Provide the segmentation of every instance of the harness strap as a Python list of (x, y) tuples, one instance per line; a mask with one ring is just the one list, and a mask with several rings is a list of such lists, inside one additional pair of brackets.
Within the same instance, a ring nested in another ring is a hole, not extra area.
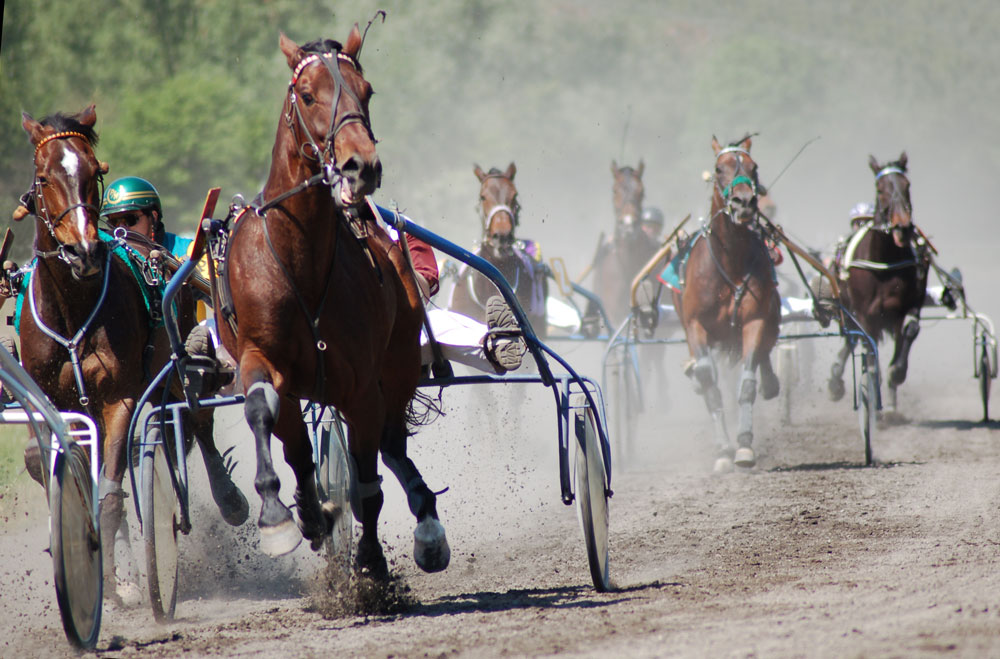
[(65, 338), (47, 326), (42, 320), (38, 314), (34, 290), (37, 277), (33, 277), (28, 286), (29, 307), (35, 324), (43, 333), (66, 349), (69, 353), (79, 394), (79, 402), (89, 413), (89, 400), (86, 393), (80, 360), (77, 348), (89, 329), (103, 303), (106, 298), (110, 276), (110, 261), (112, 254), (112, 250), (107, 250), (106, 259), (104, 266), (104, 275), (101, 292), (98, 300), (87, 319), (71, 339)]

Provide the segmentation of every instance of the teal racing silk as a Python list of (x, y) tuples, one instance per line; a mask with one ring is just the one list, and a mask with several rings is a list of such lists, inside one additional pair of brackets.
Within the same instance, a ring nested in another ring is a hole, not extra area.
[[(700, 228), (690, 239), (687, 243), (668, 263), (663, 271), (657, 278), (660, 282), (677, 293), (682, 293), (685, 281), (684, 274), (689, 256), (695, 244), (704, 237), (704, 230)], [(770, 260), (772, 280), (777, 284), (777, 277), (774, 262)]]
[[(155, 305), (160, 303), (165, 286), (162, 282), (156, 286), (150, 286), (143, 275), (141, 269), (146, 260), (142, 255), (132, 250), (128, 250), (115, 238), (103, 230), (98, 230), (98, 236), (103, 242), (114, 244), (112, 254), (120, 259), (128, 266), (140, 288), (147, 312), (151, 318), (158, 318), (158, 321), (151, 321), (150, 326), (154, 329), (163, 325), (162, 314), (153, 311)], [(23, 305), (31, 277), (37, 264), (37, 257), (25, 271), (19, 286), (15, 307), (14, 324), (15, 332), (20, 335), (20, 323)], [(189, 239), (178, 239), (186, 242), (184, 248), (186, 250)]]

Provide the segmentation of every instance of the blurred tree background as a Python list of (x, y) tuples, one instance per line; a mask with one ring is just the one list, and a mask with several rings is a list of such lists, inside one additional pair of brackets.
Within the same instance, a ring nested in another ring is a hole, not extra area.
[[(582, 270), (600, 233), (611, 226), (610, 163), (646, 163), (647, 202), (662, 207), (669, 220), (704, 212), (709, 194), (699, 174), (712, 166), (711, 135), (726, 141), (757, 131), (754, 147), (764, 182), (769, 184), (808, 140), (820, 136), (793, 164), (775, 189), (780, 221), (807, 244), (826, 247), (843, 231), (849, 206), (873, 196), (868, 154), (887, 160), (909, 151), (917, 222), (936, 235), (957, 229), (956, 242), (974, 248), (982, 242), (974, 223), (964, 230), (956, 211), (985, 223), (993, 174), (1000, 166), (1000, 79), (994, 69), (1000, 58), (1000, 4), (987, 0), (947, 3), (913, 0), (889, 4), (854, 0), (794, 4), (775, 0), (701, 2), (697, 0), (570, 0), (491, 2), (484, 0), (386, 1), (268, 0), (251, 3), (223, 0), (9, 0), (4, 5), (0, 71), (0, 208), (8, 213), (31, 180), (31, 151), (19, 122), (21, 110), (37, 117), (98, 104), (99, 157), (112, 163), (111, 178), (134, 173), (149, 179), (161, 190), (170, 227), (188, 232), (208, 186), (223, 186), (224, 200), (236, 192), (252, 197), (264, 179), (289, 72), (277, 46), (279, 29), (300, 43), (323, 36), (343, 40), (355, 21), (364, 26), (380, 7), (389, 18), (372, 26), (361, 58), (377, 94), (372, 103), (373, 123), (386, 173), (379, 201), (397, 200), (405, 211), (460, 243), (470, 244), (479, 233), (473, 163), (488, 167), (517, 162), (525, 234), (541, 239), (548, 255), (560, 255)], [(22, 258), (32, 231), (16, 226)]]

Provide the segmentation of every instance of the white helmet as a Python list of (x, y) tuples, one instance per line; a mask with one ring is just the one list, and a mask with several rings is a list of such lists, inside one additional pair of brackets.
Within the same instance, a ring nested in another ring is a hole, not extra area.
[(870, 218), (874, 216), (874, 208), (872, 204), (866, 202), (862, 202), (853, 206), (850, 212), (850, 219)]

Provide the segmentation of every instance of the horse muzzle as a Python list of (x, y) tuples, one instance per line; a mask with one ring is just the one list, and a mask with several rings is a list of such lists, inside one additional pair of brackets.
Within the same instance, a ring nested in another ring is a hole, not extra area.
[(342, 177), (339, 201), (346, 207), (356, 206), (367, 196), (375, 192), (381, 184), (382, 170), (381, 162), (377, 155), (367, 159), (355, 154), (340, 167)]
[(101, 273), (104, 265), (106, 250), (105, 244), (100, 240), (89, 243), (86, 247), (81, 243), (68, 244), (63, 246), (61, 250), (61, 257), (70, 267), (73, 277), (78, 280), (89, 279)]

